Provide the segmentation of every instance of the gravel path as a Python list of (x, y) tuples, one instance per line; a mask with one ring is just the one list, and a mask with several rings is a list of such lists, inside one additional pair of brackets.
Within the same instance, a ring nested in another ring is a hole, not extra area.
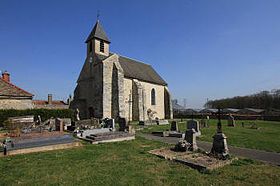
[[(237, 147), (229, 146), (229, 150), (231, 154), (242, 157), (244, 157), (252, 159), (261, 161), (275, 165), (276, 165), (280, 166), (280, 153), (270, 152), (263, 151), (259, 150), (252, 149), (242, 148)], [(179, 138), (173, 137), (165, 137), (155, 136), (151, 134), (139, 134), (139, 136), (143, 137), (149, 140), (154, 140), (164, 142), (164, 143), (175, 144), (178, 142)], [(213, 143), (201, 141), (197, 141), (197, 143), (198, 147), (206, 151), (210, 151)]]

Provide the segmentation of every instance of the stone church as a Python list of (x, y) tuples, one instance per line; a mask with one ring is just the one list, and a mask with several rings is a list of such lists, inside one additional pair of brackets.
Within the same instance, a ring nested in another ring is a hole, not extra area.
[(70, 106), (73, 109), (79, 109), (81, 118), (88, 118), (92, 117), (101, 118), (113, 118), (124, 117), (128, 120), (143, 121), (150, 119), (168, 119), (173, 117), (171, 102), (171, 97), (166, 83), (154, 69), (149, 65), (139, 61), (110, 52), (110, 41), (103, 29), (99, 21), (97, 21), (93, 29), (85, 42), (87, 45), (87, 56), (77, 81), (77, 85), (74, 91), (74, 96)]

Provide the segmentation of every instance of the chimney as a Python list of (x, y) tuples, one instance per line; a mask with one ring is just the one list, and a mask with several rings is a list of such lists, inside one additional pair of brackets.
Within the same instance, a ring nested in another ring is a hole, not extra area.
[(7, 82), (10, 82), (10, 75), (6, 70), (3, 74), (2, 72), (2, 79)]
[(52, 94), (48, 94), (48, 104), (52, 104)]

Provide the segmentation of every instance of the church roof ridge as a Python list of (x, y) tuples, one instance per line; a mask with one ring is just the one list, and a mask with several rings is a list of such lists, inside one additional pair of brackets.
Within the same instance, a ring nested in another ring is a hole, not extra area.
[(119, 62), (124, 71), (124, 75), (125, 77), (138, 79), (143, 81), (157, 84), (162, 85), (167, 85), (167, 84), (163, 79), (154, 69), (150, 64), (143, 63), (131, 58), (120, 55), (116, 53), (114, 54), (119, 55)]
[(151, 65), (146, 63), (142, 61), (140, 61), (136, 59), (122, 55), (117, 53), (112, 53), (115, 54), (116, 54), (120, 56), (121, 57), (129, 59), (139, 63), (141, 63), (145, 65), (151, 66)]

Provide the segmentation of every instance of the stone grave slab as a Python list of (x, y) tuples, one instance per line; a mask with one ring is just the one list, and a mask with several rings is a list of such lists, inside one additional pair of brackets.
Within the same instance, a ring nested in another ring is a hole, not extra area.
[(183, 152), (176, 152), (171, 149), (167, 147), (167, 148), (154, 149), (154, 150), (149, 151), (149, 153), (165, 159), (181, 163), (198, 170), (201, 171), (211, 170), (228, 165), (234, 160), (237, 159), (220, 160), (210, 156), (204, 153), (194, 152), (189, 151)]

